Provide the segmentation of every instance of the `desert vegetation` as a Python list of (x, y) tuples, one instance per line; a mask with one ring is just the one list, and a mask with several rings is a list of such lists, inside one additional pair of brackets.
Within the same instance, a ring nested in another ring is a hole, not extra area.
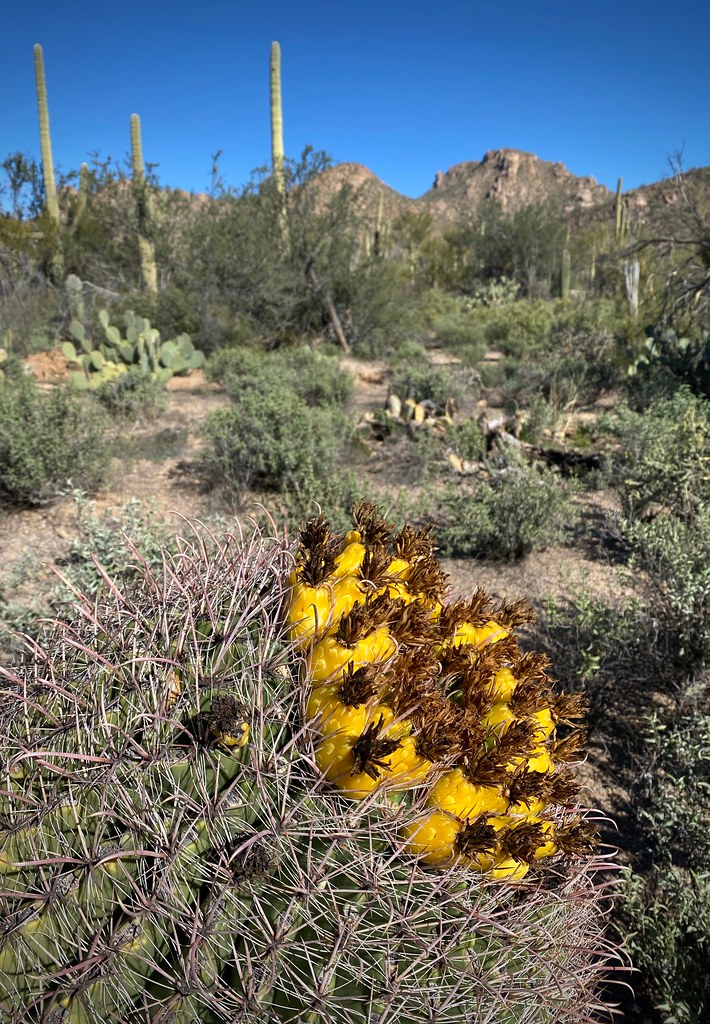
[[(238, 674), (241, 717), (256, 675), (281, 711), (294, 697), (284, 685), (288, 570), (303, 523), (321, 511), (347, 551), (352, 509), (366, 498), (385, 512), (393, 535), (409, 524), (424, 545), (427, 524), (456, 600), (485, 585), (502, 627), (517, 635), (511, 665), (532, 651), (547, 658), (555, 691), (588, 706), (582, 801), (596, 808), (604, 857), (559, 871), (556, 910), (542, 886), (530, 906), (486, 882), (466, 907), (482, 917), (499, 915), (516, 937), (509, 950), (492, 927), (475, 933), (447, 882), (420, 883), (417, 899), (440, 901), (446, 928), (470, 930), (445, 948), (446, 970), (422, 962), (396, 1009), (406, 1020), (548, 1021), (605, 1019), (600, 1000), (618, 1004), (627, 1024), (699, 1024), (710, 1013), (710, 860), (708, 659), (710, 654), (710, 191), (708, 173), (678, 166), (642, 208), (620, 189), (580, 209), (560, 190), (513, 206), (451, 198), (444, 217), (434, 203), (399, 206), (374, 177), (352, 181), (312, 148), (293, 161), (283, 155), (277, 50), (272, 55), (273, 159), (239, 187), (222, 181), (216, 154), (210, 194), (191, 196), (161, 184), (142, 155), (139, 118), (131, 118), (132, 163), (126, 168), (99, 158), (54, 181), (48, 125), (42, 127), (42, 163), (20, 152), (6, 156), (0, 190), (0, 605), (4, 716), (9, 699), (54, 687), (46, 717), (26, 714), (13, 734), (14, 753), (49, 727), (47, 715), (84, 714), (91, 687), (117, 698), (92, 650), (118, 673), (136, 642), (148, 653), (138, 675), (158, 703), (157, 674), (171, 642), (176, 706), (202, 678)], [(301, 998), (336, 937), (326, 907), (361, 882), (386, 844), (386, 822), (358, 804), (348, 843), (328, 862), (324, 829), (336, 798), (325, 788), (304, 792), (305, 759), (265, 706), (252, 724), (263, 760), (251, 784), (291, 883), (316, 849), (330, 867), (311, 902), (292, 981), (249, 992), (246, 976), (226, 975), (225, 921), (239, 914), (252, 937), (239, 955), (260, 958), (258, 911), (302, 913), (278, 887), (262, 842), (240, 850), (237, 867), (249, 901), (205, 891), (225, 880), (214, 840), (169, 863), (170, 908), (148, 919), (131, 910), (135, 946), (118, 965), (130, 997), (141, 957), (159, 965), (140, 993), (145, 1011), (165, 1000), (178, 968), (190, 981), (166, 1019), (223, 1021), (247, 995), (287, 1020), (361, 1020), (355, 1009), (389, 957), (418, 957), (423, 941), (407, 938), (402, 875), (392, 865), (368, 914), (352, 899), (368, 971), (331, 1004)], [(225, 842), (257, 833), (240, 790), (238, 836), (220, 799), (233, 785), (241, 743), (207, 705), (198, 707), (213, 741), (202, 777), (164, 776), (157, 759), (141, 782), (143, 799), (205, 804)], [(9, 866), (37, 848), (11, 827), (9, 799), (20, 789), (36, 810), (52, 796), (42, 769), (12, 775), (1, 745), (0, 832), (0, 877), (8, 916), (23, 902)], [(107, 712), (81, 740), (63, 737), (58, 748), (91, 760), (112, 744), (112, 795), (126, 802), (118, 743), (131, 733)], [(8, 1011), (10, 1021), (92, 1020), (78, 996), (52, 1003), (34, 974)], [(93, 933), (81, 892), (64, 916), (39, 913), (46, 942), (34, 949), (48, 978), (70, 936)], [(135, 857), (122, 882), (95, 863), (84, 880), (93, 914), (134, 895), (133, 883), (149, 869)], [(134, 694), (126, 699), (138, 736), (163, 743), (165, 723)], [(181, 939), (188, 917), (205, 925), (199, 985), (179, 958), (197, 947)], [(478, 1012), (452, 977), (476, 960), (485, 982)], [(0, 975), (18, 979), (27, 968), (21, 940), (0, 949)], [(122, 808), (121, 843), (148, 826), (130, 799)], [(206, 523), (208, 539), (186, 541), (175, 510)], [(148, 823), (151, 843), (182, 825), (172, 810)], [(623, 951), (600, 992), (593, 977), (615, 944)], [(64, 822), (65, 845), (45, 856), (77, 858), (77, 832)], [(118, 1019), (126, 1007), (93, 988), (105, 1020)], [(238, 515), (246, 532), (233, 550), (218, 541)], [(378, 931), (387, 920), (399, 927), (396, 945), (376, 948)], [(185, 725), (185, 758), (204, 752), (203, 738)], [(413, 1008), (437, 980), (439, 996), (420, 1019)], [(446, 638), (420, 623), (428, 650), (445, 649)], [(291, 778), (266, 784), (268, 754)], [(286, 795), (294, 802), (292, 829), (278, 833)], [(509, 611), (520, 597), (533, 603), (535, 619)], [(539, 999), (526, 1001), (521, 972), (540, 986)], [(410, 658), (418, 643), (405, 629), (400, 655)], [(608, 914), (603, 938), (584, 914)], [(535, 952), (543, 932), (552, 945), (548, 963)], [(91, 826), (93, 853), (112, 837)], [(69, 698), (58, 684), (71, 676), (82, 686)], [(57, 880), (46, 870), (42, 890), (47, 903)], [(47, 626), (47, 619), (84, 623), (82, 627)], [(40, 50), (37, 92), (46, 99)], [(96, 818), (95, 791), (81, 805)], [(172, 601), (187, 624), (178, 636)], [(71, 773), (75, 796), (87, 780)], [(244, 604), (229, 603), (238, 582)]]

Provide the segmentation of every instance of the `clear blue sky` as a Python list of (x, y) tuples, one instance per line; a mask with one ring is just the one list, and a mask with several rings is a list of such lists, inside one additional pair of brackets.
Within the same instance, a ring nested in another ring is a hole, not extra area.
[(429, 189), (436, 171), (482, 156), (487, 149), (512, 147), (565, 163), (576, 175), (592, 175), (612, 189), (622, 174), (625, 189), (660, 179), (668, 172), (667, 156), (682, 148), (686, 167), (710, 165), (710, 4), (697, 0), (677, 2), (518, 0), (494, 3), (471, 0), (205, 0), (120, 0), (116, 3), (36, 0), (21, 4), (6, 0), (0, 22), (3, 38), (0, 72), (0, 159), (17, 149), (40, 158), (31, 47), (38, 41), (44, 48), (54, 159), (65, 170), (76, 168), (93, 151), (123, 159), (129, 148), (129, 114), (142, 116), (144, 159), (158, 164), (162, 183), (200, 192), (208, 188), (212, 152), (223, 150), (221, 169), (228, 184), (239, 185), (269, 157), (269, 52), (272, 39), (281, 42), (285, 148), (288, 156), (297, 156), (306, 144), (327, 151), (335, 161), (361, 162), (401, 193), (416, 197)]

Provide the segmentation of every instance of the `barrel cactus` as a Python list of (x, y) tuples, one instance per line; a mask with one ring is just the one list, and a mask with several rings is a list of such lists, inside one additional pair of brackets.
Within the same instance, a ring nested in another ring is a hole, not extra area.
[[(0, 723), (0, 1018), (14, 1024), (299, 1022), (437, 1024), (587, 1021), (601, 1010), (597, 981), (615, 955), (602, 930), (605, 899), (588, 825), (572, 813), (574, 786), (565, 764), (579, 744), (552, 731), (581, 710), (572, 700), (551, 696), (543, 663), (520, 653), (511, 637), (523, 609), (509, 605), (487, 618), (484, 598), (445, 604), (445, 578), (434, 561), (427, 532), (406, 530), (392, 539), (372, 506), (359, 506), (352, 535), (334, 539), (321, 517), (304, 527), (295, 559), (284, 538), (257, 528), (219, 538), (198, 527), (157, 570), (140, 561), (137, 583), (124, 592), (109, 579), (98, 601), (77, 594), (77, 617), (31, 642), (16, 665), (2, 670)], [(476, 766), (499, 791), (498, 804), (471, 804), (469, 763), (475, 752)]]

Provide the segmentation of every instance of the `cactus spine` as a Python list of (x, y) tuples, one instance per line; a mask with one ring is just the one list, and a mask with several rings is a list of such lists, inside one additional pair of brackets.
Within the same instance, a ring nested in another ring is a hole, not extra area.
[(281, 87), (281, 51), (279, 43), (275, 41), (271, 43), (270, 64), (270, 96), (272, 164), (275, 187), (277, 191), (279, 204), (279, 228), (283, 242), (287, 243), (286, 201), (284, 169), (283, 119)]
[(46, 212), (54, 225), (59, 227), (59, 209), (54, 172), (51, 143), (49, 117), (42, 47), (39, 43), (34, 45), (34, 63), (40, 136), (40, 141)]
[(156, 294), (158, 289), (157, 271), (154, 244), (148, 236), (152, 218), (152, 205), (145, 177), (142, 149), (140, 120), (139, 115), (134, 113), (130, 118), (133, 179), (137, 197), (138, 221), (138, 243), (143, 289)]

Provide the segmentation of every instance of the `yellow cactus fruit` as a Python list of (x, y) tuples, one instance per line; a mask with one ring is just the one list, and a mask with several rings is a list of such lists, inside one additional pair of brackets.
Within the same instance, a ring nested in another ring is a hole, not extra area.
[(484, 813), (505, 812), (509, 802), (501, 786), (475, 784), (468, 779), (461, 768), (455, 768), (442, 774), (432, 787), (427, 798), (427, 804), (449, 812), (461, 819), (473, 819)]
[(461, 822), (454, 816), (444, 811), (434, 810), (427, 814), (425, 818), (406, 823), (402, 829), (401, 834), (407, 852), (417, 856), (424, 864), (434, 867), (447, 867), (459, 858), (456, 848), (456, 840), (462, 826)]
[(491, 619), (481, 627), (477, 627), (467, 622), (462, 623), (457, 629), (451, 641), (451, 646), (461, 646), (466, 645), (478, 647), (482, 647), (490, 643), (494, 643), (507, 637), (510, 633), (507, 629)]
[(491, 866), (484, 869), (489, 876), (496, 880), (503, 880), (509, 882), (517, 881), (523, 878), (529, 871), (530, 865), (516, 858), (509, 856), (500, 856), (496, 858)]
[(333, 583), (333, 601), (331, 629), (336, 629), (343, 617), (349, 613), (356, 603), (364, 601), (366, 593), (358, 576), (349, 574), (335, 579)]
[(334, 636), (327, 636), (314, 645), (308, 658), (307, 669), (308, 679), (314, 686), (337, 679), (341, 675), (343, 670), (353, 659), (354, 649), (343, 646)]
[(335, 568), (332, 576), (337, 578), (358, 573), (361, 568), (366, 552), (366, 547), (358, 538), (345, 543), (342, 550), (335, 558)]
[(351, 665), (356, 668), (369, 664), (380, 664), (388, 660), (396, 651), (396, 644), (386, 627), (380, 627), (351, 646), (347, 646), (339, 641), (335, 636), (327, 636), (315, 644), (309, 657), (308, 672), (310, 682), (314, 685), (339, 678), (346, 666)]
[(534, 741), (536, 745), (540, 745), (551, 736), (556, 726), (555, 720), (549, 707), (544, 707), (537, 711), (533, 712), (531, 717), (536, 725), (534, 736)]
[(549, 752), (546, 748), (537, 747), (532, 754), (527, 760), (527, 766), (529, 771), (541, 773), (549, 773), (553, 768), (553, 763)]
[(302, 582), (295, 582), (287, 615), (290, 639), (304, 648), (316, 637), (320, 635), (326, 630), (332, 619), (334, 600), (332, 585), (326, 584), (315, 587)]
[(488, 691), (492, 700), (497, 703), (509, 703), (513, 695), (518, 682), (516, 678), (508, 667), (502, 667), (496, 671), (492, 677)]
[(313, 724), (323, 736), (330, 736), (337, 732), (344, 730), (358, 733), (366, 727), (372, 706), (364, 703), (353, 707), (344, 704), (339, 696), (340, 682), (321, 686), (313, 690), (310, 695), (306, 707), (306, 713), (308, 721)]
[(251, 732), (244, 705), (234, 697), (227, 695), (213, 697), (209, 710), (205, 713), (210, 733), (217, 746), (229, 751), (244, 747), (247, 743)]
[(395, 577), (401, 580), (405, 580), (411, 571), (411, 564), (407, 559), (396, 557), (389, 564), (387, 568), (387, 574), (390, 576)]
[(555, 827), (554, 822), (543, 820), (537, 817), (531, 817), (531, 821), (540, 823), (543, 832), (548, 838), (535, 849), (534, 856), (535, 860), (539, 860), (553, 855), (558, 852), (559, 848), (555, 839)]
[(393, 780), (397, 783), (398, 787), (410, 788), (424, 781), (432, 770), (433, 766), (431, 762), (417, 752), (416, 736), (409, 734), (399, 738), (400, 745), (392, 754), (389, 759), (389, 771)]
[(512, 724), (517, 720), (513, 711), (509, 705), (505, 703), (495, 703), (491, 707), (482, 718), (482, 724), (489, 730), (499, 736), (503, 735)]
[[(394, 788), (410, 788), (413, 783), (408, 778), (411, 768), (406, 747), (403, 760), (398, 761), (399, 770), (393, 768), (392, 758), (402, 745), (401, 740), (388, 730), (384, 714), (375, 712), (370, 723), (361, 728), (362, 714), (347, 715), (348, 709), (342, 712), (333, 711), (333, 716), (341, 725), (339, 731), (328, 734), (316, 750), (316, 762), (327, 779), (335, 784), (343, 794), (353, 799), (361, 799), (383, 785)], [(371, 712), (365, 709), (366, 716)]]

